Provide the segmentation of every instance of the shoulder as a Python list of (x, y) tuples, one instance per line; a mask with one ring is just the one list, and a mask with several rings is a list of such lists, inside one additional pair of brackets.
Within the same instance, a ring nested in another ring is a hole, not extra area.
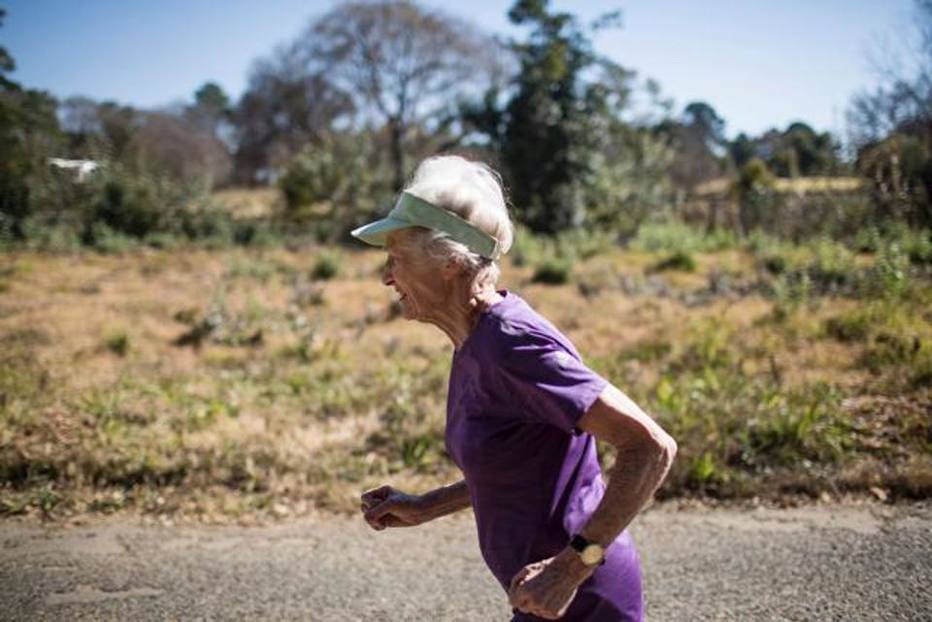
[(549, 353), (561, 353), (578, 359), (579, 355), (570, 341), (555, 325), (519, 298), (515, 304), (510, 305), (499, 312), (489, 314), (481, 327), (481, 335), (478, 344), (484, 358), (507, 366), (509, 362), (536, 357)]

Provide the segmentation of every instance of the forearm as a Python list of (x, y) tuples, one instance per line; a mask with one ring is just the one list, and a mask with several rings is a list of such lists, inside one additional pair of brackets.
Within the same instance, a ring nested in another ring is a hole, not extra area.
[(581, 533), (588, 541), (608, 546), (626, 528), (633, 519), (649, 502), (669, 471), (675, 451), (665, 443), (660, 445), (634, 448), (619, 448), (615, 463), (610, 473), (610, 479), (602, 500)]
[(435, 489), (422, 495), (421, 497), (429, 514), (429, 521), (440, 517), (471, 507), (471, 498), (464, 479), (455, 483)]
[(677, 450), (675, 441), (648, 415), (626, 395), (615, 387), (609, 386), (603, 395), (605, 404), (614, 415), (603, 417), (602, 421), (610, 424), (591, 422), (592, 426), (601, 438), (613, 444), (617, 450), (617, 455), (603, 499), (581, 532), (587, 540), (607, 546), (624, 530), (633, 519), (651, 500), (656, 490), (667, 476)]

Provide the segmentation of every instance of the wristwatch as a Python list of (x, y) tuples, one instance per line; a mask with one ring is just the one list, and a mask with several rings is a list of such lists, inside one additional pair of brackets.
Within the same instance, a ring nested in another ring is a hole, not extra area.
[(600, 565), (605, 563), (605, 548), (598, 544), (590, 542), (580, 534), (576, 534), (571, 538), (570, 545), (578, 554), (583, 563), (587, 566), (591, 566)]

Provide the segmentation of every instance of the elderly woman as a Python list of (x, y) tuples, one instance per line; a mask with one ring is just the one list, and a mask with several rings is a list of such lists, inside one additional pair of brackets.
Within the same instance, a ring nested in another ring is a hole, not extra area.
[[(397, 290), (405, 318), (434, 324), (446, 333), (454, 347), (447, 405), (446, 448), (463, 474), (463, 481), (415, 496), (385, 485), (362, 494), (363, 517), (375, 529), (413, 526), (470, 507), (474, 510), (481, 552), (486, 563), (506, 591), (517, 620), (560, 619), (578, 621), (642, 620), (642, 603), (639, 558), (626, 527), (649, 500), (666, 475), (676, 452), (676, 442), (623, 393), (586, 366), (571, 342), (514, 291), (496, 290), (499, 257), (510, 249), (514, 235), (497, 175), (487, 166), (451, 155), (425, 160), (387, 217), (353, 231), (353, 235), (368, 243), (387, 247), (388, 257), (381, 282)], [(596, 438), (615, 445), (618, 457), (606, 487), (596, 453)]]

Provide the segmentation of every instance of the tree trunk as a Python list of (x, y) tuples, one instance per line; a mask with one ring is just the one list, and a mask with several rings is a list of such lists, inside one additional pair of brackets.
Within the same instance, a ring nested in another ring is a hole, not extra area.
[(405, 157), (403, 145), (404, 131), (403, 120), (395, 118), (389, 121), (390, 131), (390, 150), (394, 174), (393, 187), (396, 192), (400, 192), (403, 188), (405, 183)]

